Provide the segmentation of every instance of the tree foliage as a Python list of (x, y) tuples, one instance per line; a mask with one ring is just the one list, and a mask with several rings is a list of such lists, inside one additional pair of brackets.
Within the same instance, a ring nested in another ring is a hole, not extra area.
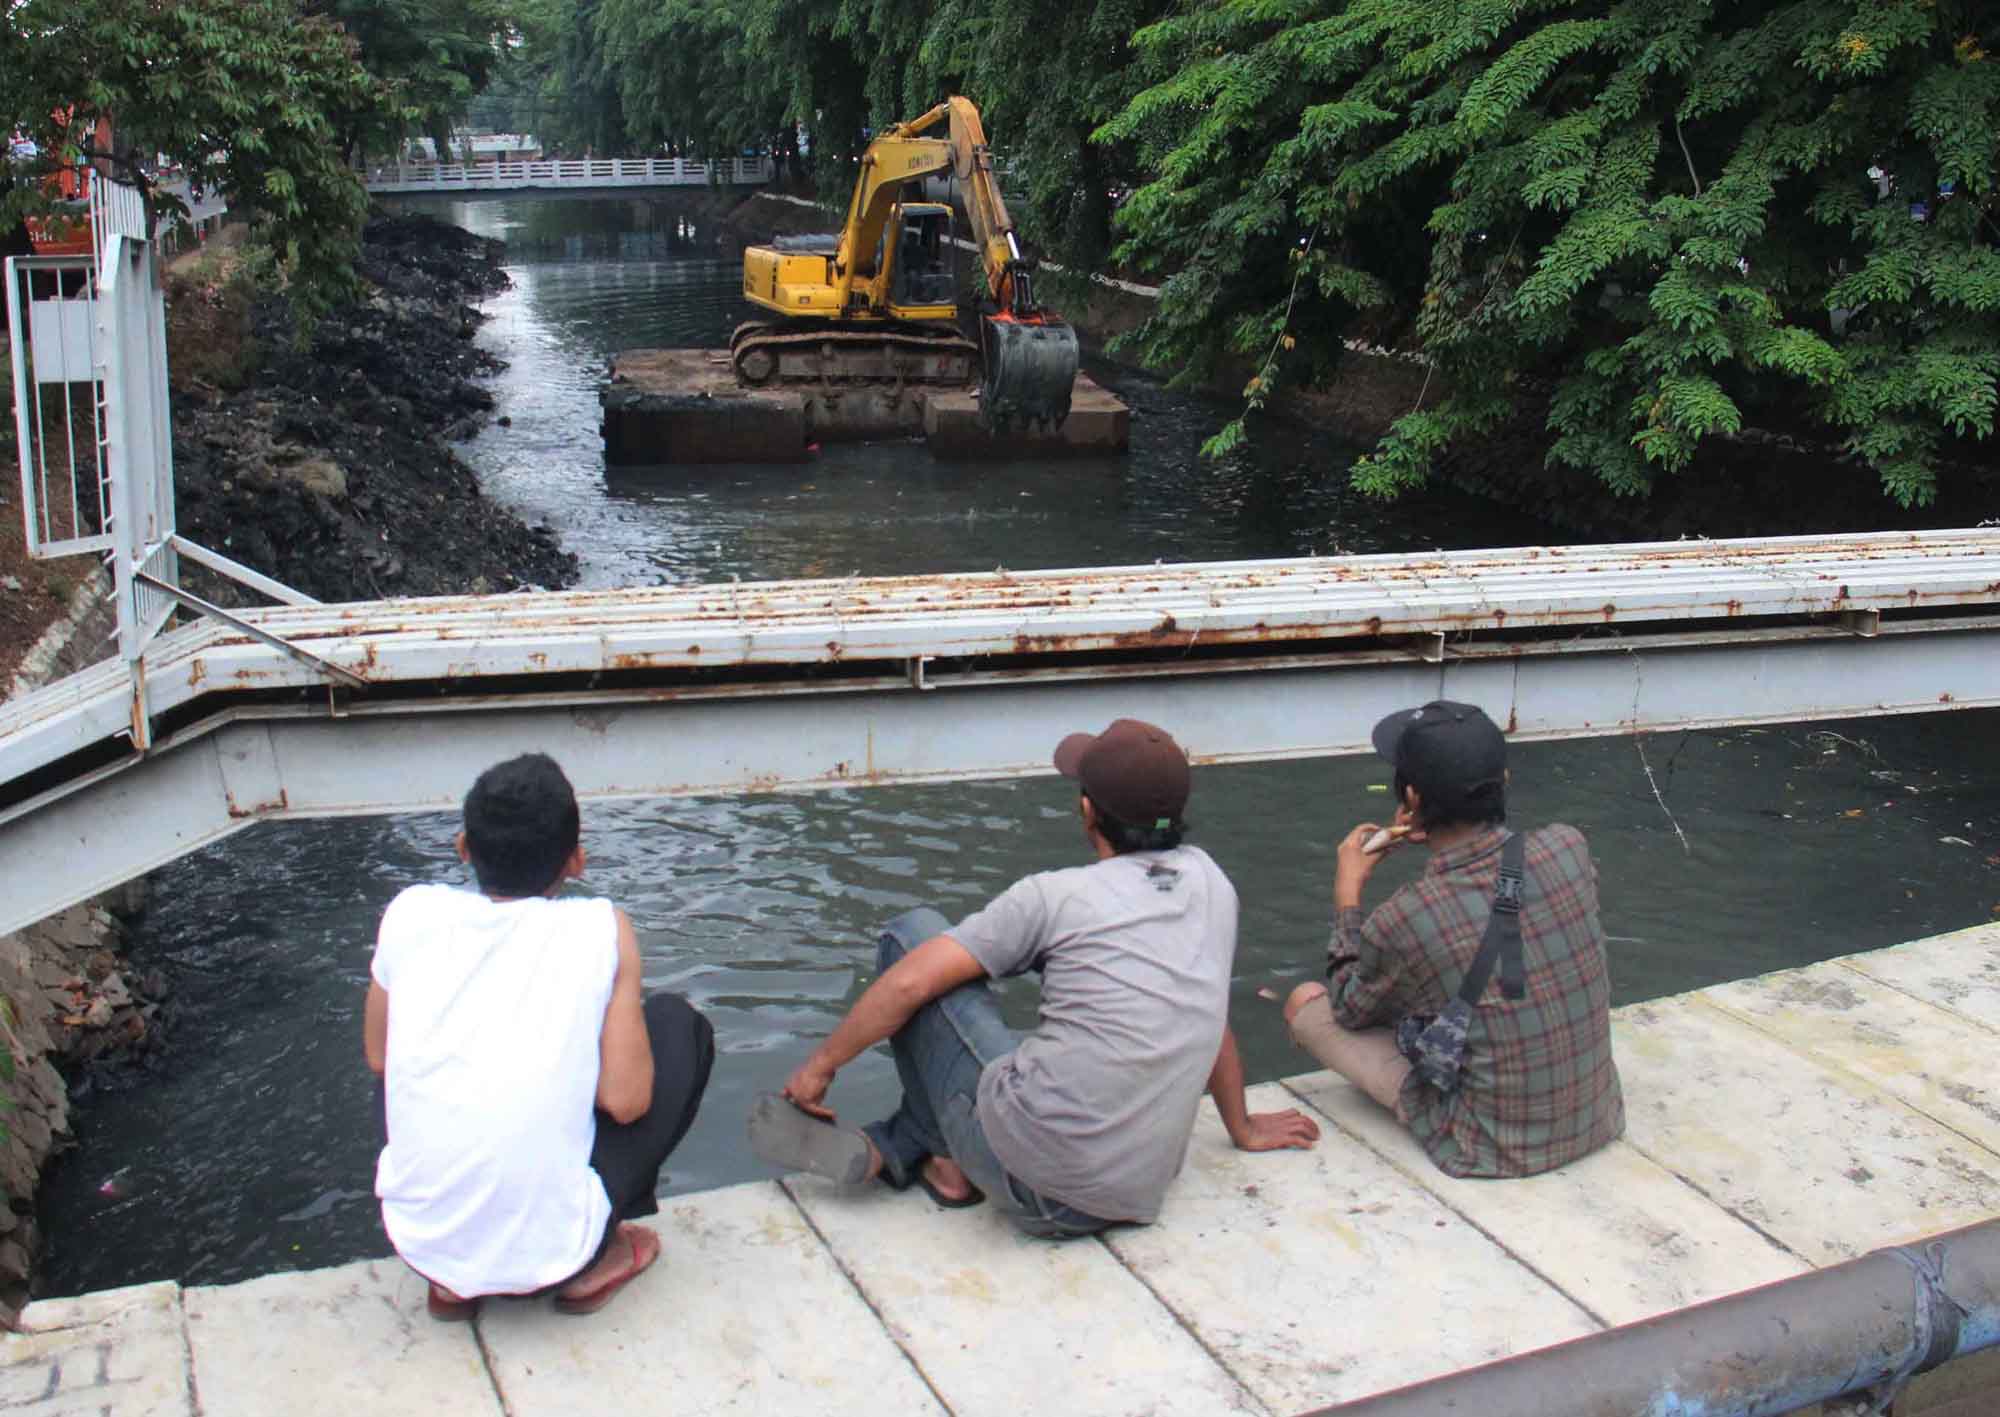
[(807, 131), (824, 193), (843, 196), (853, 177), (849, 160), (864, 148), (872, 131), (923, 112), (950, 93), (964, 93), (982, 108), (995, 149), (1008, 161), (1008, 183), (1021, 229), (1057, 260), (1094, 270), (1108, 255), (1113, 191), (1136, 180), (1133, 145), (1092, 145), (1089, 134), (1120, 111), (1138, 88), (1130, 42), (1133, 31), (1167, 13), (1168, 0), (1115, 0), (1073, 5), (1047, 0), (796, 0), (529, 0), (525, 48), (540, 75), (544, 135), (563, 147), (632, 152), (664, 146), (704, 156), (765, 145), (797, 123)]
[(392, 147), (413, 131), (432, 138), (441, 161), (449, 161), (449, 137), (452, 125), (490, 81), (514, 32), (511, 5), (504, 0), (303, 0), (302, 12), (310, 18), (333, 21), (352, 39), (356, 56), (366, 70), (390, 88), (394, 102), (388, 109), (354, 115), (357, 123), (342, 135), (344, 147), (376, 151)]
[(1196, 0), (1136, 36), (1148, 83), (1098, 135), (1138, 146), (1151, 178), (1120, 212), (1124, 256), (1170, 274), (1158, 314), (1136, 340), (1147, 359), (1200, 375), (1231, 354), (1261, 361), (1246, 396), (1254, 410), (1280, 379), (1324, 377), (1356, 335), (1422, 349), (1440, 392), (1402, 418), (1354, 474), (1361, 487), (1386, 494), (1420, 483), (1440, 450), (1478, 438), (1517, 409), (1523, 377), (1553, 380), (1547, 415), (1550, 462), (1588, 469), (1619, 493), (1640, 493), (1751, 416), (1792, 418), (1830, 430), (1905, 506), (1930, 500), (1943, 439), (1992, 435), (2000, 354), (2000, 8), (1972, 0), (1591, 0)]
[[(379, 120), (392, 101), (391, 88), (357, 62), (351, 39), (329, 20), (302, 15), (292, 0), (16, 0), (0, 14), (0, 125), (22, 131), (37, 141), (42, 155), (5, 199), (8, 222), (40, 200), (39, 179), (60, 164), (97, 160), (122, 180), (150, 188), (140, 162), (162, 152), (177, 160), (195, 183), (228, 191), (233, 209), (257, 220), (290, 273), (295, 295), (307, 311), (322, 308), (345, 291), (367, 197), (343, 161), (336, 137), (346, 128)], [(112, 118), (117, 149), (99, 154), (88, 138), (101, 115)]]

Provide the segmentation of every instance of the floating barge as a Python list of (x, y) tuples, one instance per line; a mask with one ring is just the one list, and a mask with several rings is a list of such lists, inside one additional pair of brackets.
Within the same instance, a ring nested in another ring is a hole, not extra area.
[[(1923, 1295), (1917, 1266), (1840, 1339), (1810, 1315), (1850, 1316), (1853, 1305), (1799, 1309), (1801, 1275), (1822, 1295), (1858, 1255), (2000, 1214), (2000, 924), (1619, 1009), (1612, 1032), (1629, 1108), (1626, 1137), (1563, 1170), (1523, 1181), (1454, 1181), (1433, 1169), (1404, 1130), (1351, 1086), (1322, 1072), (1253, 1088), (1254, 1108), (1308, 1107), (1324, 1128), (1313, 1152), (1237, 1153), (1207, 1104), (1159, 1223), (1059, 1245), (1021, 1237), (990, 1209), (942, 1211), (918, 1193), (842, 1192), (808, 1178), (753, 1182), (668, 1200), (655, 1221), (666, 1246), (659, 1266), (588, 1321), (555, 1315), (544, 1300), (489, 1300), (475, 1324), (438, 1324), (424, 1317), (425, 1282), (392, 1258), (207, 1288), (165, 1282), (28, 1306), (20, 1333), (0, 1340), (0, 1406), (24, 1416), (101, 1411), (123, 1417), (348, 1417), (355, 1412), (531, 1417), (672, 1407), (689, 1413), (912, 1414), (958, 1417), (1291, 1414), (1349, 1402), (1370, 1413), (1779, 1412), (1818, 1382), (1896, 1369), (1904, 1354), (1886, 1335)], [(1987, 1417), (2000, 1380), (1991, 1324), (2000, 1289), (1981, 1291), (1976, 1247), (1963, 1243), (1942, 1272), (1951, 1343), (1919, 1325), (1917, 1358), (1971, 1353), (1917, 1380), (1896, 1402), (1897, 1417)], [(1579, 1338), (1634, 1355), (1596, 1383), (1554, 1381), (1525, 1403), (1506, 1401), (1510, 1374), (1461, 1370)], [(1702, 1351), (1694, 1305), (1771, 1284), (1739, 1298), (1724, 1351)], [(1455, 1401), (1390, 1390), (1456, 1373)], [(1613, 1397), (1669, 1389), (1679, 1406)]]
[(1070, 415), (1054, 430), (994, 432), (981, 424), (976, 386), (940, 390), (934, 387), (821, 384), (750, 387), (738, 381), (727, 350), (643, 349), (616, 354), (601, 399), (605, 459), (612, 465), (697, 464), (804, 462), (816, 444), (922, 438), (938, 456), (955, 460), (1111, 456), (1126, 451), (1131, 410), (1083, 372), (1075, 377)]

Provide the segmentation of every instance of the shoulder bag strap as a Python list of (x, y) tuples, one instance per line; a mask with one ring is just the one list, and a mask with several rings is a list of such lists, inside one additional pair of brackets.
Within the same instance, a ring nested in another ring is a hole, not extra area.
[(1494, 901), (1480, 949), (1462, 985), (1459, 998), (1469, 1006), (1476, 1007), (1485, 990), (1497, 961), (1500, 967), (1503, 996), (1514, 1000), (1525, 997), (1525, 976), (1519, 920), (1524, 884), (1524, 840), (1520, 834), (1510, 834), (1504, 842)]

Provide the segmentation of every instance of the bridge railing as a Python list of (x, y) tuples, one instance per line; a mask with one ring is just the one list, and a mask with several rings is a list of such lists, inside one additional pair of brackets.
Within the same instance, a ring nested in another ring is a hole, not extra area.
[(729, 158), (712, 162), (677, 158), (600, 159), (497, 161), (468, 164), (412, 163), (372, 164), (361, 170), (364, 183), (372, 192), (395, 192), (672, 186), (677, 185), (754, 185), (768, 182), (773, 172), (770, 158)]

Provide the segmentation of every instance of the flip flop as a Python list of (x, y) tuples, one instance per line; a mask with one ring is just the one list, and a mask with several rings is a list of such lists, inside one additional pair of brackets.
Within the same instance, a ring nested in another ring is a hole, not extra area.
[(643, 1226), (626, 1224), (619, 1227), (632, 1249), (632, 1262), (629, 1267), (590, 1293), (574, 1297), (559, 1295), (553, 1300), (556, 1312), (571, 1315), (584, 1315), (595, 1313), (609, 1303), (623, 1287), (651, 1267), (661, 1254), (661, 1240), (655, 1231)]
[(442, 1322), (461, 1322), (473, 1319), (479, 1313), (480, 1303), (478, 1298), (461, 1298), (433, 1283), (428, 1285), (427, 1310), (432, 1319)]
[(982, 1191), (968, 1182), (968, 1193), (961, 1196), (949, 1196), (933, 1183), (928, 1174), (920, 1166), (916, 1178), (921, 1187), (939, 1207), (947, 1209), (969, 1208), (983, 1203), (987, 1197)]
[(866, 1181), (871, 1149), (863, 1133), (841, 1127), (807, 1113), (779, 1094), (766, 1093), (758, 1097), (748, 1117), (748, 1138), (753, 1152), (763, 1161), (795, 1171), (804, 1171), (841, 1185), (857, 1185)]

